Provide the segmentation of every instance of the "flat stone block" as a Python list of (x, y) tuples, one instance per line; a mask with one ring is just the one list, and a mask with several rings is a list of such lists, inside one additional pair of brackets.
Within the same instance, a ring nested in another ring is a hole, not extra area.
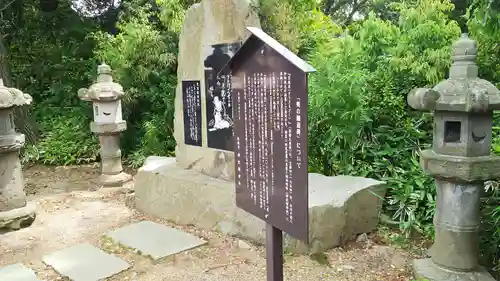
[(126, 121), (122, 121), (118, 123), (102, 124), (97, 123), (93, 122), (90, 124), (90, 128), (93, 133), (100, 134), (116, 134), (124, 131), (128, 128), (127, 127)]
[(0, 280), (5, 281), (39, 281), (36, 276), (34, 272), (30, 269), (19, 263), (20, 264), (15, 264), (0, 268)]
[(495, 281), (495, 279), (491, 276), (487, 270), (481, 267), (477, 271), (473, 272), (456, 272), (447, 270), (439, 267), (434, 264), (431, 259), (420, 259), (413, 261), (413, 266), (415, 278), (424, 279), (430, 281)]
[(61, 250), (43, 257), (43, 262), (48, 265), (54, 268), (55, 271), (73, 281), (99, 281), (117, 274), (129, 268), (130, 266), (127, 262), (115, 256), (108, 254), (101, 250), (89, 244), (79, 244), (66, 249)]
[(422, 168), (428, 176), (438, 176), (442, 178), (454, 179), (455, 180), (459, 179), (468, 182), (483, 181), (494, 178), (498, 178), (500, 175), (500, 157), (496, 156), (461, 157), (457, 156), (450, 156), (438, 154), (432, 150), (425, 150), (421, 152), (420, 164)]
[[(160, 157), (151, 157), (146, 160), (145, 164), (138, 172), (135, 183), (135, 204), (137, 209), (149, 214), (184, 225), (192, 224), (204, 229), (214, 229), (230, 235), (244, 238), (260, 244), (265, 244), (265, 225), (263, 221), (236, 207), (234, 183), (204, 175), (194, 171), (184, 169), (177, 164), (174, 158)], [(357, 234), (371, 232), (376, 228), (385, 192), (385, 185), (381, 182), (366, 178), (345, 176), (329, 177), (317, 174), (309, 174), (309, 220), (310, 244), (306, 245), (285, 235), (285, 247), (287, 251), (300, 253), (307, 252), (321, 252), (342, 245)]]
[(36, 202), (32, 201), (28, 201), (24, 207), (18, 208), (3, 212), (0, 211), (0, 228), (7, 228), (13, 230), (17, 230), (22, 228), (31, 226), (35, 220), (36, 216)]
[(101, 174), (98, 179), (98, 182), (104, 187), (119, 187), (132, 180), (132, 176), (126, 173), (122, 172), (121, 173), (114, 175)]
[(143, 254), (151, 257), (155, 260), (197, 247), (206, 243), (206, 242), (193, 235), (174, 228), (148, 221), (143, 221), (138, 223), (126, 226), (109, 232), (106, 236), (110, 237), (113, 241), (127, 247), (135, 249), (139, 251)]

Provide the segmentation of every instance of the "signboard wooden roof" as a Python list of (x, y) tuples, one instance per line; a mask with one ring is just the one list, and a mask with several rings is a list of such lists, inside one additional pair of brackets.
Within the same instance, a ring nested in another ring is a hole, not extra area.
[(243, 45), (236, 53), (226, 65), (222, 70), (229, 67), (232, 71), (236, 71), (239, 66), (238, 62), (245, 60), (239, 57), (243, 55), (252, 50), (258, 45), (261, 45), (251, 41), (262, 41), (260, 42), (269, 45), (273, 49), (280, 54), (287, 60), (302, 71), (306, 73), (316, 72), (316, 69), (306, 62), (300, 58), (280, 43), (270, 36), (261, 29), (256, 27), (247, 27), (247, 29), (251, 34), (246, 40)]

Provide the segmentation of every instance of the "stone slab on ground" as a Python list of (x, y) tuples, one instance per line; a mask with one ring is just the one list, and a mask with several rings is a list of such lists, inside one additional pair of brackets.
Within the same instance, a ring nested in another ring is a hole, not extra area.
[[(248, 239), (261, 244), (265, 244), (265, 226), (264, 222), (250, 214), (236, 207), (235, 200), (234, 182), (213, 178), (194, 171), (181, 168), (173, 158), (161, 157), (153, 157), (147, 159), (144, 166), (140, 169), (136, 177), (135, 188), (135, 200), (136, 208), (146, 213), (184, 225), (192, 224), (204, 229), (215, 229), (224, 233)], [(345, 176), (329, 177), (317, 174), (309, 174), (309, 203), (310, 243), (309, 247), (298, 241), (285, 235), (285, 247), (292, 252), (321, 252), (334, 247), (342, 245), (357, 234), (371, 232), (376, 228), (385, 192), (385, 185), (381, 182), (366, 178)]]
[(432, 281), (472, 281), (470, 280), (479, 281), (496, 281), (486, 269), (481, 267), (475, 272), (466, 272), (454, 273), (450, 271), (444, 270), (436, 266), (431, 259), (419, 259), (413, 261), (413, 266), (415, 277), (420, 279)]
[(22, 264), (18, 263), (18, 264), (9, 265), (0, 269), (0, 281), (39, 281), (36, 276), (34, 272), (30, 269), (26, 267)]
[[(6, 233), (0, 236), (0, 267), (31, 260), (38, 260), (45, 255), (65, 248), (69, 245), (79, 244), (83, 242), (90, 242), (95, 245), (100, 236), (110, 230), (128, 223), (135, 212), (125, 207), (120, 200), (119, 188), (107, 188), (94, 191), (82, 191), (74, 192), (69, 196), (65, 194), (56, 194), (40, 198), (35, 202), (37, 206), (37, 218), (32, 226), (20, 230)], [(46, 175), (42, 173), (38, 179)], [(41, 184), (45, 188), (43, 180)], [(113, 200), (105, 199), (103, 198), (112, 198)], [(38, 271), (33, 267), (34, 272)]]
[(138, 251), (142, 254), (149, 256), (155, 260), (162, 258), (200, 246), (207, 242), (193, 235), (174, 228), (149, 221), (143, 221), (141, 222), (130, 225), (111, 231), (105, 235), (109, 237), (115, 242)]
[(53, 268), (57, 272), (73, 281), (99, 281), (119, 273), (129, 268), (130, 266), (127, 262), (115, 256), (106, 253), (90, 244), (87, 243), (83, 244), (79, 244), (56, 252), (43, 257), (43, 262)]
[(34, 221), (36, 217), (36, 202), (28, 201), (24, 207), (17, 208), (7, 211), (0, 211), (0, 229), (5, 228), (13, 230), (17, 230), (23, 228), (31, 226)]

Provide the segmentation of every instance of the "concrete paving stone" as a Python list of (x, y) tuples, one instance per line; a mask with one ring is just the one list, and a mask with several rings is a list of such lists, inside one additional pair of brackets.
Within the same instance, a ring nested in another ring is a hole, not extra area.
[(73, 281), (99, 281), (117, 274), (131, 267), (127, 262), (115, 256), (111, 255), (92, 245), (86, 243), (76, 245), (45, 256), (42, 259), (44, 263), (54, 268), (55, 271), (64, 276), (69, 278)]
[(111, 231), (107, 234), (114, 242), (139, 251), (143, 254), (149, 256), (155, 260), (168, 256), (200, 246), (207, 242), (195, 236), (177, 229), (149, 221), (143, 221), (138, 223), (133, 224)]
[(30, 269), (26, 267), (23, 264), (19, 263), (17, 264), (9, 265), (2, 268), (0, 268), (0, 281), (39, 281), (36, 276), (34, 272)]

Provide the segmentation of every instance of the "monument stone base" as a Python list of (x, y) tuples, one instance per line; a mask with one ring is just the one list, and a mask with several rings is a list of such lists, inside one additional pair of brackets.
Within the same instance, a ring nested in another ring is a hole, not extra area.
[(120, 173), (115, 175), (101, 174), (98, 179), (98, 183), (105, 187), (115, 187), (120, 186), (132, 180), (132, 176), (126, 173), (122, 172)]
[[(137, 173), (135, 184), (135, 205), (137, 209), (147, 214), (169, 220), (177, 224), (186, 225), (194, 225), (201, 228), (218, 230), (223, 233), (247, 239), (259, 244), (265, 244), (265, 222), (238, 208), (235, 204), (234, 183), (204, 175), (194, 171), (181, 168), (177, 164), (175, 158), (159, 157), (149, 157), (142, 168)], [(358, 234), (371, 232), (376, 228), (386, 188), (383, 182), (365, 178), (345, 176), (329, 177), (317, 174), (309, 174), (309, 214), (310, 242), (308, 246), (299, 241), (285, 235), (284, 246), (287, 251), (296, 253), (315, 252), (322, 252), (337, 246), (343, 245)]]
[(34, 222), (36, 215), (36, 202), (30, 202), (28, 201), (25, 207), (18, 208), (7, 211), (0, 212), (0, 229), (5, 228), (12, 230), (17, 230), (21, 228), (28, 227)]
[(473, 272), (458, 272), (452, 271), (439, 267), (430, 259), (422, 259), (414, 260), (413, 265), (414, 272), (415, 278), (424, 280), (433, 281), (496, 281), (489, 273), (485, 268), (480, 267), (477, 271)]

